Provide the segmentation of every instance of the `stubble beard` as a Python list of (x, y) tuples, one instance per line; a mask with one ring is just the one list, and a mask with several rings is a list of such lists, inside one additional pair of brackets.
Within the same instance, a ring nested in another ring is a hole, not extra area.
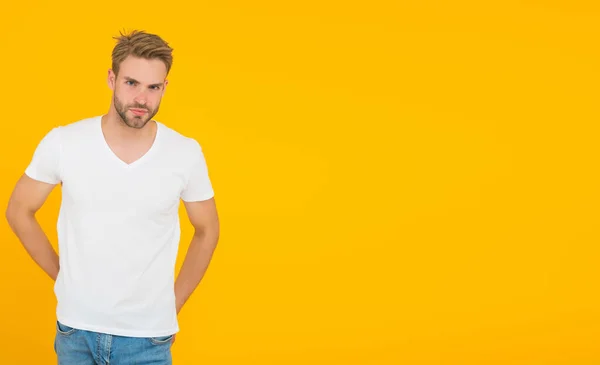
[[(141, 105), (137, 105), (125, 107), (114, 94), (113, 96), (115, 109), (121, 118), (122, 122), (128, 127), (137, 129), (141, 129), (157, 114), (159, 107), (158, 105), (153, 111), (149, 109), (145, 106)], [(128, 117), (127, 112), (130, 107), (144, 109), (149, 112), (144, 116), (138, 116)]]

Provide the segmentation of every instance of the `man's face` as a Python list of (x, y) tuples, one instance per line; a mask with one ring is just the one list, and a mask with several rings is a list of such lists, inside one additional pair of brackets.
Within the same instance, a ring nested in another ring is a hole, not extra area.
[(118, 75), (115, 75), (111, 69), (109, 72), (109, 84), (113, 92), (113, 101), (116, 111), (127, 126), (138, 129), (142, 128), (155, 116), (159, 109), (160, 104), (167, 82), (166, 78), (167, 74), (166, 66), (161, 60), (157, 59), (149, 60), (130, 56), (121, 63)]

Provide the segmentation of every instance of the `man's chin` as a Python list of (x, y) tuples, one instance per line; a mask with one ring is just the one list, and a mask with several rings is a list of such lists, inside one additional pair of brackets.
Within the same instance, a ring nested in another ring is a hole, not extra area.
[(142, 119), (134, 118), (132, 119), (128, 118), (125, 120), (125, 124), (129, 127), (137, 129), (141, 129), (147, 124), (150, 119)]
[(128, 126), (135, 129), (141, 129), (148, 123), (146, 122), (135, 122), (133, 123), (127, 123)]

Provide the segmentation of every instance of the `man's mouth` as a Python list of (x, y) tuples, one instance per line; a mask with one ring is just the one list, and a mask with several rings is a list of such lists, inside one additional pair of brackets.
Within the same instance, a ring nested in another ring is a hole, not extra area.
[(132, 108), (130, 109), (135, 115), (140, 116), (141, 116), (147, 113), (147, 111), (146, 109), (142, 109)]

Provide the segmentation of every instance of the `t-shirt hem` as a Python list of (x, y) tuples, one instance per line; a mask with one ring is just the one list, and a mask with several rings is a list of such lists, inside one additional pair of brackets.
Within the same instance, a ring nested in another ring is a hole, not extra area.
[(131, 330), (91, 325), (71, 320), (67, 318), (58, 317), (57, 320), (61, 323), (67, 326), (80, 330), (95, 332), (112, 335), (128, 337), (144, 337), (142, 338), (152, 337), (169, 336), (178, 332), (179, 332), (179, 327), (177, 327), (165, 330), (155, 330), (157, 331), (146, 330), (142, 331), (138, 330)]

